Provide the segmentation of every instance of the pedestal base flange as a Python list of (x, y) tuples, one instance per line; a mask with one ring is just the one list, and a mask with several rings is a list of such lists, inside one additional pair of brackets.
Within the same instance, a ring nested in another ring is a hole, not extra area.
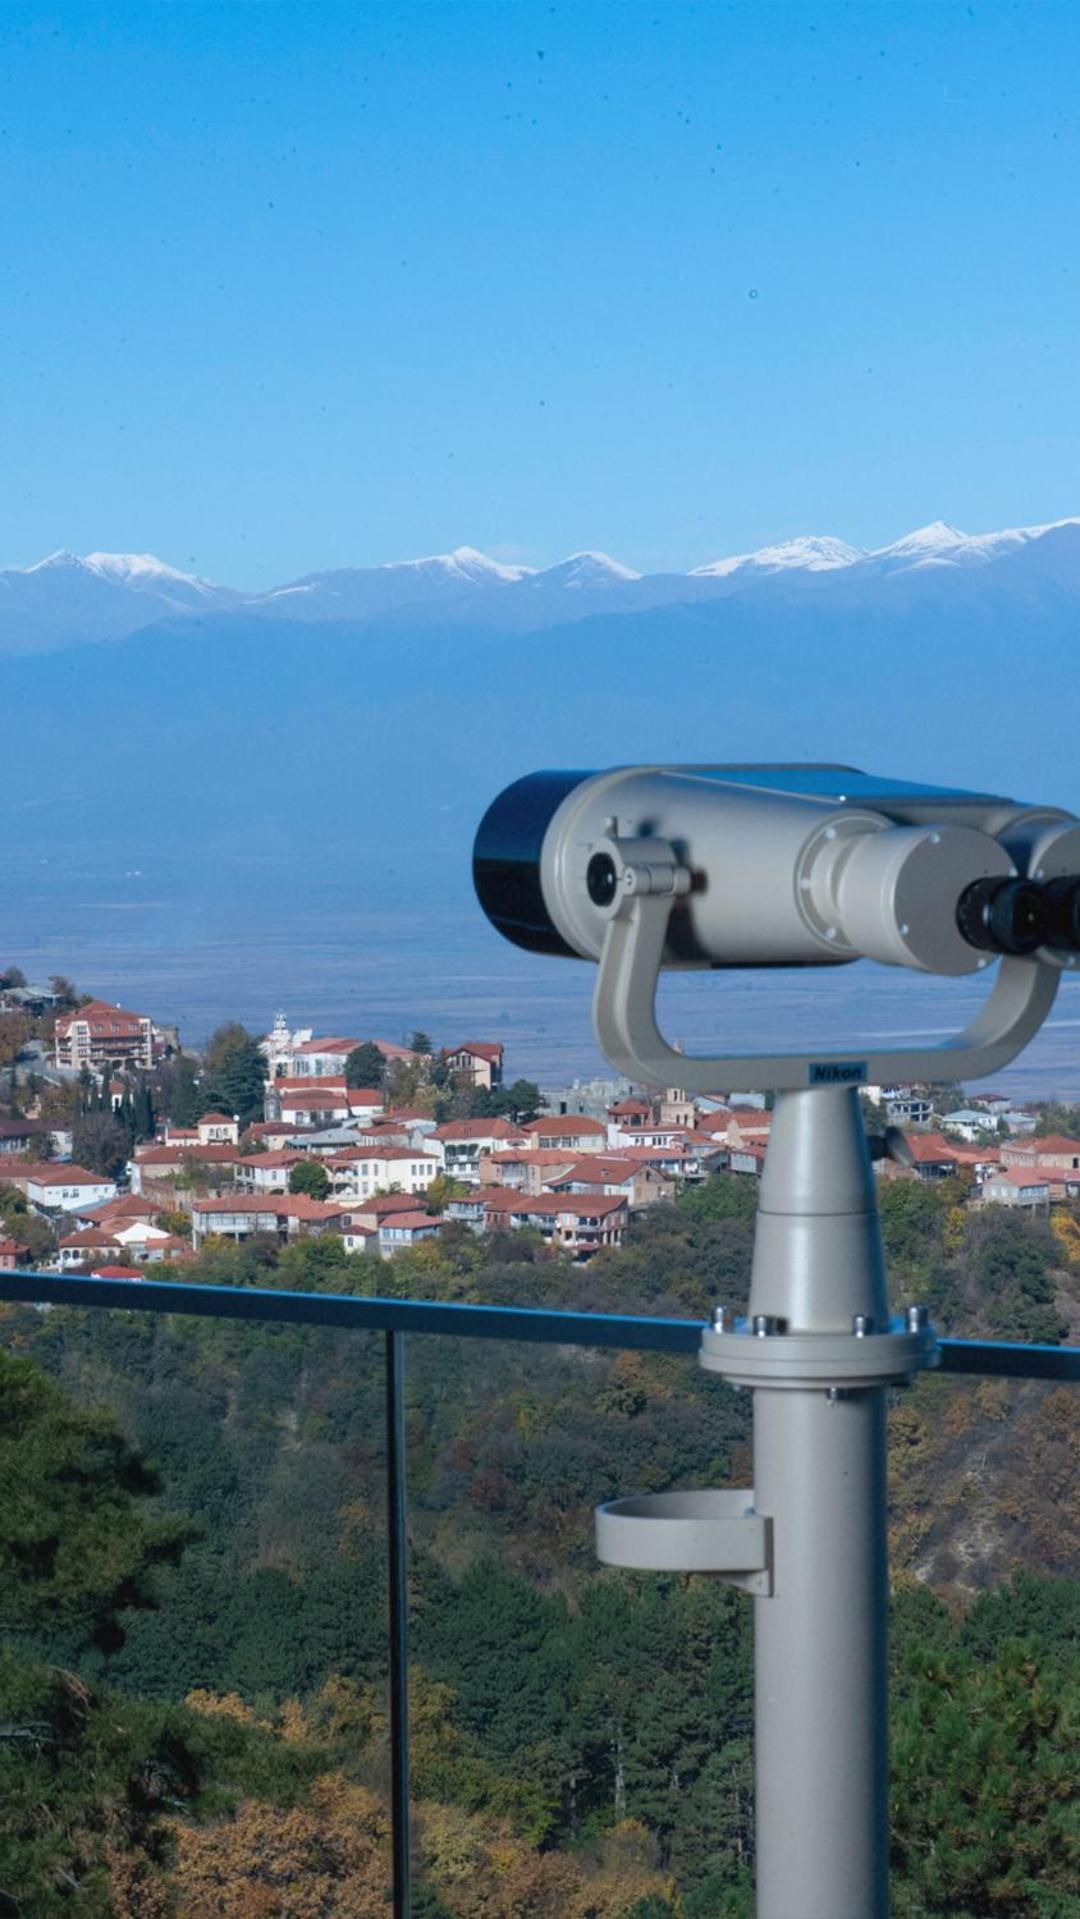
[(911, 1331), (903, 1319), (895, 1319), (886, 1333), (788, 1333), (781, 1330), (755, 1335), (748, 1321), (737, 1321), (734, 1332), (704, 1330), (699, 1358), (703, 1368), (721, 1374), (733, 1384), (777, 1390), (804, 1390), (808, 1388), (856, 1388), (901, 1383), (938, 1363), (937, 1337), (931, 1326)]

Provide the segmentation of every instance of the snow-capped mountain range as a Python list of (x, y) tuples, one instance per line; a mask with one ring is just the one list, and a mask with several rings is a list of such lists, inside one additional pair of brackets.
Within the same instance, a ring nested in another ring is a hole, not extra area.
[(116, 640), (161, 621), (212, 615), (248, 616), (309, 623), (468, 625), (516, 633), (536, 631), (606, 612), (633, 612), (750, 594), (839, 593), (845, 605), (903, 583), (929, 586), (992, 570), (1003, 588), (1080, 592), (1080, 517), (972, 536), (938, 520), (878, 550), (863, 550), (832, 536), (808, 536), (707, 562), (686, 573), (641, 574), (603, 553), (585, 550), (545, 569), (503, 564), (466, 545), (449, 554), (368, 567), (314, 572), (265, 592), (251, 593), (213, 583), (144, 554), (58, 552), (28, 568), (0, 570), (0, 654), (36, 653), (87, 642)]

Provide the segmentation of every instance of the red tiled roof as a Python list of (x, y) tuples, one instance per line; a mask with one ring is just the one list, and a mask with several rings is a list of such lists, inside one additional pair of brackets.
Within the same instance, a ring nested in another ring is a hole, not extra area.
[(433, 1136), (440, 1140), (464, 1141), (486, 1139), (520, 1139), (527, 1129), (513, 1126), (504, 1118), (489, 1119), (464, 1119), (447, 1122), (435, 1128)]
[(110, 1185), (114, 1183), (101, 1175), (74, 1164), (58, 1165), (52, 1162), (37, 1163), (21, 1162), (12, 1162), (6, 1166), (0, 1163), (0, 1183), (5, 1178), (9, 1178), (17, 1171), (18, 1175), (41, 1185)]
[(283, 1076), (270, 1081), (270, 1087), (273, 1092), (279, 1094), (301, 1091), (320, 1090), (328, 1089), (344, 1093), (348, 1091), (343, 1074), (325, 1075)]
[(104, 1247), (115, 1247), (118, 1243), (113, 1235), (97, 1227), (81, 1229), (60, 1239), (59, 1244), (61, 1249), (98, 1249)]
[(541, 1136), (589, 1137), (606, 1136), (606, 1128), (603, 1122), (585, 1115), (553, 1116), (540, 1117), (526, 1123), (520, 1130), (528, 1135), (536, 1137)]
[(359, 1200), (355, 1198), (341, 1202), (344, 1211), (376, 1218), (396, 1212), (416, 1210), (417, 1200), (415, 1194), (392, 1193), (376, 1198)]
[(570, 1167), (565, 1177), (572, 1181), (590, 1181), (596, 1183), (611, 1183), (629, 1180), (637, 1176), (642, 1169), (641, 1161), (626, 1155), (611, 1156), (600, 1154), (589, 1154), (578, 1160)]
[(145, 1276), (141, 1269), (116, 1265), (98, 1267), (94, 1268), (91, 1276), (95, 1278), (121, 1280), (143, 1280)]
[(100, 1000), (92, 1000), (85, 1005), (59, 1017), (56, 1022), (56, 1033), (66, 1037), (75, 1023), (85, 1023), (92, 1037), (141, 1038), (143, 1024), (147, 1017), (134, 1013)]
[(477, 1199), (482, 1201), (486, 1210), (497, 1211), (508, 1211), (521, 1210), (526, 1196), (521, 1191), (495, 1184), (479, 1186), (472, 1192), (464, 1196), (468, 1200)]
[(957, 1156), (956, 1149), (939, 1134), (935, 1133), (922, 1134), (912, 1133), (905, 1136), (913, 1157), (917, 1164), (929, 1164), (949, 1161), (956, 1163)]
[(999, 1159), (999, 1148), (996, 1144), (991, 1147), (980, 1147), (958, 1144), (950, 1147), (951, 1156), (960, 1164), (972, 1166), (984, 1165)]
[(1080, 1142), (1063, 1135), (1053, 1135), (1023, 1139), (1013, 1142), (1008, 1142), (1010, 1151), (1022, 1152), (1033, 1155), (1080, 1156)]
[(523, 1213), (537, 1213), (545, 1215), (569, 1214), (579, 1216), (606, 1216), (618, 1210), (626, 1208), (626, 1198), (620, 1195), (543, 1194), (536, 1196), (514, 1194), (515, 1203), (508, 1210)]
[(100, 1225), (153, 1219), (161, 1209), (158, 1204), (139, 1195), (125, 1194), (97, 1203), (82, 1215)]
[(199, 1121), (199, 1125), (218, 1124), (232, 1125), (234, 1118), (219, 1111), (213, 1111), (203, 1115)]
[(1011, 1166), (996, 1171), (990, 1175), (987, 1183), (1005, 1181), (1018, 1188), (1025, 1188), (1035, 1186), (1044, 1186), (1048, 1188), (1055, 1182), (1052, 1170), (1043, 1170)]
[(141, 1166), (160, 1166), (187, 1162), (211, 1165), (235, 1163), (240, 1156), (237, 1147), (223, 1143), (210, 1143), (191, 1146), (184, 1143), (136, 1148), (134, 1159)]
[(505, 1049), (501, 1043), (477, 1042), (471, 1040), (443, 1049), (443, 1055), (447, 1058), (463, 1053), (469, 1053), (491, 1062), (496, 1062), (502, 1058)]
[(392, 1214), (385, 1223), (394, 1229), (403, 1228), (414, 1230), (421, 1227), (430, 1228), (440, 1228), (442, 1223), (436, 1216), (418, 1210), (414, 1211), (403, 1211)]
[(315, 1200), (307, 1195), (291, 1195), (255, 1196), (239, 1193), (212, 1199), (194, 1199), (193, 1213), (204, 1215), (239, 1213), (268, 1213), (280, 1218), (291, 1217), (309, 1221), (326, 1220), (340, 1216), (343, 1209), (341, 1202)]
[(311, 1159), (311, 1154), (297, 1149), (282, 1149), (246, 1156), (241, 1156), (236, 1159), (237, 1168), (256, 1168), (260, 1167), (273, 1170), (290, 1168), (294, 1165)]

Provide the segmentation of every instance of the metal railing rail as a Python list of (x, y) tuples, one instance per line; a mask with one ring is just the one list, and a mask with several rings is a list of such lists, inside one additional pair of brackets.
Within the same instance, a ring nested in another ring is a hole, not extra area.
[[(675, 1318), (363, 1297), (169, 1281), (101, 1279), (24, 1271), (0, 1272), (0, 1302), (52, 1305), (330, 1328), (384, 1334), (387, 1504), (393, 1910), (395, 1919), (412, 1919), (409, 1801), (406, 1457), (404, 1406), (405, 1337), (409, 1333), (697, 1355), (703, 1329), (701, 1322)], [(990, 1341), (941, 1339), (940, 1370), (953, 1375), (985, 1375), (1080, 1384), (1080, 1348)]]
[[(331, 1327), (363, 1332), (420, 1333), (614, 1349), (698, 1354), (702, 1322), (661, 1316), (598, 1313), (314, 1293), (181, 1282), (114, 1280), (22, 1271), (0, 1272), (0, 1300)], [(1080, 1382), (1080, 1347), (941, 1338), (939, 1370), (951, 1374), (1050, 1379), (1065, 1383)]]

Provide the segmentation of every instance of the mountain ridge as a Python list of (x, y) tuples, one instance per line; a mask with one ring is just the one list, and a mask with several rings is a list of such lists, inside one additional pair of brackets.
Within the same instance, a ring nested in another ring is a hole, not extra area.
[(545, 568), (505, 563), (472, 548), (380, 565), (317, 570), (262, 592), (249, 592), (203, 579), (148, 554), (95, 552), (81, 557), (63, 548), (26, 568), (0, 569), (0, 657), (48, 652), (87, 643), (115, 642), (165, 619), (259, 616), (306, 624), (418, 621), (434, 628), (445, 625), (527, 634), (606, 612), (632, 612), (778, 592), (841, 596), (907, 591), (914, 578), (936, 576), (947, 594), (958, 575), (994, 574), (1026, 554), (1029, 584), (1080, 593), (1080, 518), (972, 535), (937, 520), (877, 549), (864, 550), (830, 535), (805, 535), (748, 553), (708, 561), (686, 572), (639, 573), (605, 553), (585, 549)]

